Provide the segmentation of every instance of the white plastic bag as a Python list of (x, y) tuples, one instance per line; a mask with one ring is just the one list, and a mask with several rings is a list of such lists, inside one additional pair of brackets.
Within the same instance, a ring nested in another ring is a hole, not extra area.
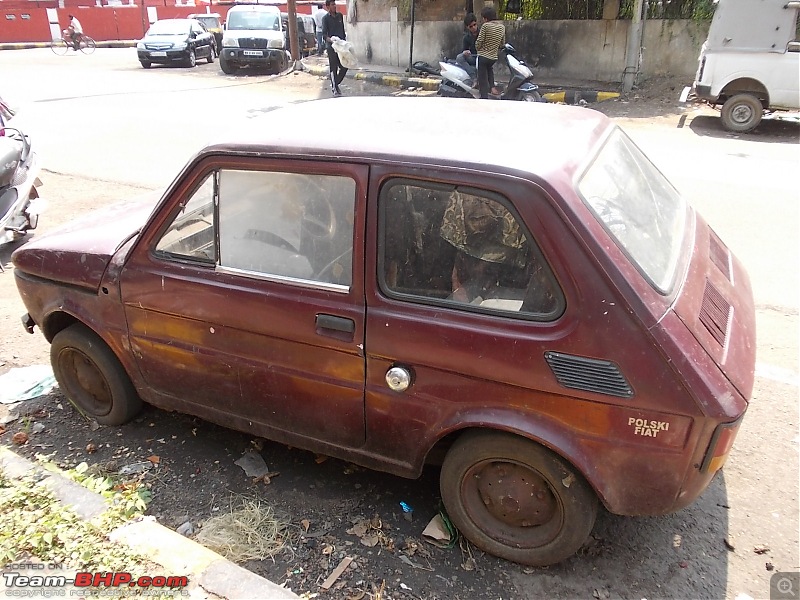
[(341, 65), (347, 69), (358, 67), (358, 60), (355, 54), (354, 48), (352, 43), (333, 36), (331, 39), (333, 49), (337, 52)]

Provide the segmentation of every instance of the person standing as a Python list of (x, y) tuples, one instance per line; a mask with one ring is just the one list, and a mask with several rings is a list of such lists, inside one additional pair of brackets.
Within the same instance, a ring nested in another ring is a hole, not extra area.
[(325, 0), (325, 7), (328, 13), (323, 19), (323, 37), (327, 44), (327, 52), (329, 65), (331, 84), (331, 90), (334, 96), (341, 96), (341, 91), (339, 87), (348, 70), (341, 63), (338, 55), (333, 46), (332, 38), (336, 37), (342, 40), (346, 38), (343, 16), (337, 12), (335, 0)]
[(317, 51), (317, 55), (320, 56), (323, 54), (325, 47), (325, 42), (323, 38), (323, 18), (328, 14), (326, 10), (324, 10), (322, 4), (317, 4), (313, 14), (313, 18), (315, 23), (316, 31)]
[(498, 58), (498, 51), (506, 42), (504, 25), (497, 18), (497, 13), (493, 6), (487, 6), (481, 10), (482, 23), (476, 41), (476, 47), (478, 55), (477, 64), (477, 74), (481, 99), (488, 99), (490, 88), (494, 96), (499, 93), (495, 87), (494, 72), (494, 65)]
[(468, 13), (464, 19), (464, 23), (465, 31), (462, 43), (462, 52), (456, 56), (456, 63), (468, 73), (470, 77), (475, 81), (477, 72), (476, 67), (477, 50), (476, 47), (476, 40), (478, 33), (477, 19), (474, 13)]

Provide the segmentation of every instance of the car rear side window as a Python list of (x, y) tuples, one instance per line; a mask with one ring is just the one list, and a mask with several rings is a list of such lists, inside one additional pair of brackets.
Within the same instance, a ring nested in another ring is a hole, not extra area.
[(427, 185), (417, 182), (394, 180), (383, 187), (380, 198), (381, 225), (380, 230), (381, 249), (379, 270), (382, 288), (390, 296), (485, 312), (517, 315), (534, 320), (551, 320), (563, 313), (564, 299), (550, 268), (522, 222), (513, 214), (505, 200), (495, 195), (468, 188)]

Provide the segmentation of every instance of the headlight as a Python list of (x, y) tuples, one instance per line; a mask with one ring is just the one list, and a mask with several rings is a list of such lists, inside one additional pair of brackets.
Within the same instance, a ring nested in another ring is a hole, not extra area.
[(273, 49), (280, 49), (284, 48), (284, 43), (283, 39), (279, 39), (275, 38), (268, 40), (268, 42), (267, 47)]
[(136, 46), (137, 50), (144, 50), (145, 48), (145, 47), (144, 43), (140, 41), (139, 43), (138, 41)]
[(178, 50), (178, 51), (186, 49), (188, 41), (184, 40), (185, 41), (179, 42), (174, 44), (172, 49), (174, 50)]
[(224, 37), (222, 41), (222, 46), (225, 47), (237, 47), (239, 46), (238, 41), (236, 38)]

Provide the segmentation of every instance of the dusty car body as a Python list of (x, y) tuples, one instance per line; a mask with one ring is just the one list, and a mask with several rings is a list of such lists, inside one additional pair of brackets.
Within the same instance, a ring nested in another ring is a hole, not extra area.
[(153, 63), (162, 64), (171, 64), (177, 62), (188, 67), (194, 67), (198, 58), (205, 58), (209, 63), (213, 62), (215, 57), (214, 44), (214, 36), (197, 19), (163, 19), (153, 23), (144, 36), (136, 45), (138, 59), (143, 68), (150, 68)]
[[(561, 106), (412, 98), (348, 98), (313, 102), (282, 109), (262, 125), (199, 151), (156, 203), (115, 207), (28, 243), (13, 254), (17, 284), (28, 312), (22, 319), (29, 332), (37, 325), (50, 342), (54, 372), (70, 400), (101, 423), (120, 424), (136, 415), (141, 401), (406, 477), (418, 477), (425, 463), (442, 456), (441, 491), (450, 516), (465, 536), (488, 552), (525, 564), (546, 565), (573, 555), (591, 532), (599, 502), (616, 515), (655, 515), (679, 510), (698, 497), (725, 462), (751, 396), (755, 359), (754, 306), (747, 273), (721, 240), (615, 124), (597, 112)], [(472, 129), (462, 125), (477, 119), (492, 121), (501, 153), (475, 158), (461, 150), (474, 144)], [(337, 102), (328, 135), (311, 143), (293, 125), (330, 108)], [(521, 145), (520, 122), (550, 143)]]

